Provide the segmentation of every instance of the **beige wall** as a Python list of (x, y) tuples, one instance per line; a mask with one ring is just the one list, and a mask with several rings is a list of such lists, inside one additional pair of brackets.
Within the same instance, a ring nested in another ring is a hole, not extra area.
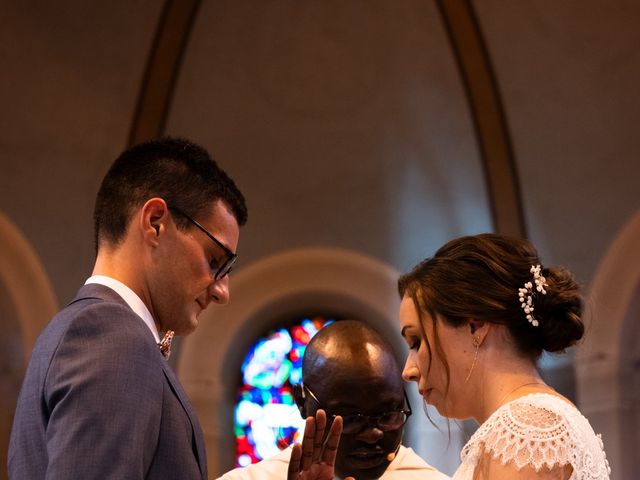
[[(367, 256), (398, 271), (405, 271), (450, 237), (493, 229), (486, 177), (465, 88), (436, 2), (419, 0), (326, 2), (210, 0), (199, 5), (171, 91), (165, 132), (188, 136), (206, 145), (246, 192), (251, 220), (241, 234), (239, 272), (279, 252), (308, 247), (336, 247)], [(637, 92), (640, 3), (632, 1), (479, 0), (473, 3), (503, 104), (519, 179), (526, 228), (548, 263), (566, 263), (588, 287), (607, 249), (638, 210), (640, 96)], [(0, 21), (0, 94), (0, 210), (25, 238), (51, 283), (57, 303), (64, 304), (90, 272), (93, 258), (91, 210), (98, 184), (110, 162), (127, 143), (162, 7), (158, 1), (60, 2), (14, 2), (4, 5)], [(12, 300), (3, 301), (1, 327), (12, 331), (16, 343), (23, 335)], [(2, 364), (12, 364), (15, 348), (2, 349)], [(637, 382), (637, 374), (629, 374), (620, 380)], [(43, 308), (41, 323), (50, 316)], [(640, 322), (634, 315), (625, 322)]]

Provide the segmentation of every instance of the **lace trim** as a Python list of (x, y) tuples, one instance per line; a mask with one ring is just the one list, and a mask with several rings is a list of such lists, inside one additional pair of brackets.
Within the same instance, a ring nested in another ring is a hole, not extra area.
[(587, 419), (574, 407), (556, 396), (543, 393), (534, 393), (517, 399), (500, 407), (476, 432), (462, 450), (461, 456), (462, 462), (477, 465), (480, 455), (484, 452), (490, 452), (492, 456), (505, 464), (513, 462), (518, 469), (531, 465), (537, 471), (544, 467), (550, 468), (570, 464), (573, 468), (571, 479), (609, 479), (610, 470), (600, 435), (594, 433)]

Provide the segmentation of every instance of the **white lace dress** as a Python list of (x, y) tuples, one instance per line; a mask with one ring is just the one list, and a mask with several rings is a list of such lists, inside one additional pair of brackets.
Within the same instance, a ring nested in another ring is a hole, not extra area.
[(610, 470), (600, 435), (595, 434), (587, 419), (572, 405), (556, 396), (544, 393), (534, 393), (519, 398), (500, 407), (480, 426), (463, 449), (461, 455), (462, 463), (451, 480), (471, 480), (476, 466), (483, 452), (489, 452), (504, 464), (511, 462), (519, 469), (529, 465), (538, 471), (544, 466), (550, 468), (569, 464), (574, 468), (570, 480), (598, 480), (609, 479)]

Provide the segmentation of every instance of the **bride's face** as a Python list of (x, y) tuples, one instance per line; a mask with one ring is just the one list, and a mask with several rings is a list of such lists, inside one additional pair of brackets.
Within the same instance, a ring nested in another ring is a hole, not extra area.
[(422, 313), (422, 326), (413, 300), (405, 295), (400, 305), (400, 323), (402, 335), (409, 347), (409, 352), (403, 372), (404, 381), (416, 381), (419, 391), (426, 403), (434, 406), (442, 416), (453, 418), (469, 418), (469, 403), (473, 401), (465, 391), (465, 377), (469, 367), (468, 356), (461, 350), (465, 344), (464, 334), (468, 335), (466, 328), (456, 328), (448, 325), (440, 318), (434, 318), (426, 312)]

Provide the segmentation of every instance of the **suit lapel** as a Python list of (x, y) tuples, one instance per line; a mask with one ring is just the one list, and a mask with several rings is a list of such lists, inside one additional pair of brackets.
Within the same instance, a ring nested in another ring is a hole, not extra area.
[(206, 461), (206, 455), (204, 441), (204, 436), (199, 422), (191, 404), (187, 396), (172, 370), (164, 358), (162, 367), (165, 375), (176, 395), (187, 415), (189, 419), (193, 429), (198, 458), (197, 459), (203, 478), (206, 478), (207, 473), (205, 469)]

